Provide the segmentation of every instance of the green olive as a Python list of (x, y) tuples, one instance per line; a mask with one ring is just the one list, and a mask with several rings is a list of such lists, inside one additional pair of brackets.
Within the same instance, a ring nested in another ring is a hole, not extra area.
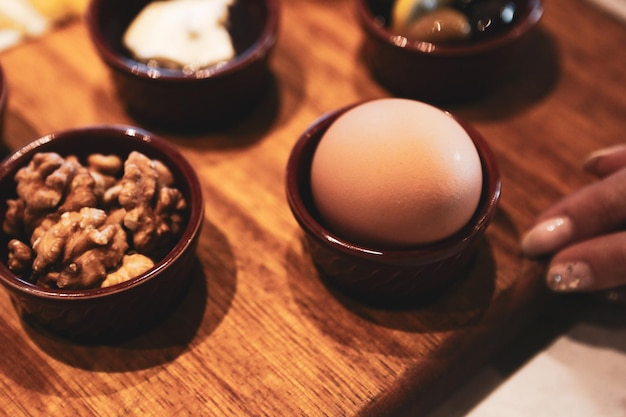
[(470, 38), (471, 27), (467, 18), (464, 14), (452, 8), (445, 7), (433, 11), (417, 19), (410, 24), (403, 35), (411, 40), (435, 43), (463, 41)]

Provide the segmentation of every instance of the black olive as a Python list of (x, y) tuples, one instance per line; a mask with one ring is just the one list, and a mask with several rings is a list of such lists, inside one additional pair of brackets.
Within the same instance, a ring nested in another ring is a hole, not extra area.
[(509, 0), (455, 0), (454, 7), (466, 14), (470, 23), (473, 39), (484, 39), (508, 30), (515, 21), (517, 17), (518, 8), (515, 1)]

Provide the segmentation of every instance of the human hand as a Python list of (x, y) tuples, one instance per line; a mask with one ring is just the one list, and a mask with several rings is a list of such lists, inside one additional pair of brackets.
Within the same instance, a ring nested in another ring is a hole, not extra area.
[(546, 282), (549, 288), (558, 292), (583, 292), (610, 289), (626, 284), (626, 144), (603, 149), (591, 153), (582, 165), (586, 172), (596, 176), (599, 180), (572, 193), (541, 214), (535, 226), (522, 238), (521, 249), (525, 255), (532, 257), (552, 255), (546, 278)]

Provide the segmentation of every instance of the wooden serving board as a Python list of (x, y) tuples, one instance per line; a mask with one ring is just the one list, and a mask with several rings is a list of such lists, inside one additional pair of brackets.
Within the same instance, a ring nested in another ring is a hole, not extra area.
[[(0, 410), (11, 416), (48, 415), (160, 415), (271, 416), (424, 415), (555, 300), (543, 287), (544, 264), (520, 257), (518, 241), (538, 213), (566, 193), (591, 180), (578, 169), (584, 156), (592, 150), (624, 141), (626, 129), (626, 27), (583, 0), (548, 0), (527, 61), (506, 86), (489, 97), (449, 109), (471, 122), (490, 144), (499, 161), (503, 182), (501, 205), (469, 275), (431, 304), (418, 309), (395, 311), (376, 310), (343, 297), (321, 284), (284, 197), (284, 171), (289, 152), (300, 133), (322, 113), (356, 101), (390, 95), (372, 80), (361, 59), (361, 37), (352, 0), (283, 0), (281, 33), (272, 61), (276, 81), (272, 92), (254, 114), (227, 131), (192, 137), (162, 133), (187, 156), (201, 177), (206, 203), (206, 216), (191, 290), (182, 304), (166, 322), (121, 345), (81, 346), (39, 332), (20, 322), (5, 292), (0, 292)], [(10, 90), (4, 145), (12, 150), (48, 132), (95, 123), (136, 124), (120, 106), (106, 69), (96, 55), (82, 22), (76, 22), (38, 39), (0, 54)]]

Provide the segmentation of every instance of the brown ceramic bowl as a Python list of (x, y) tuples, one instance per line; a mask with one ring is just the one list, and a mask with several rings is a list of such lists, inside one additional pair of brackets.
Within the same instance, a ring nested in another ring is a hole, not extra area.
[(0, 230), (0, 284), (7, 290), (18, 313), (22, 318), (35, 326), (69, 338), (88, 341), (117, 339), (131, 335), (144, 329), (167, 314), (181, 299), (188, 285), (195, 258), (195, 250), (203, 219), (203, 200), (199, 180), (193, 168), (183, 156), (169, 143), (143, 130), (131, 127), (110, 125), (87, 127), (50, 134), (34, 141), (11, 154), (0, 166), (0, 218), (4, 220), (7, 207), (6, 199), (16, 198), (16, 185), (14, 177), (18, 169), (28, 164), (34, 154), (40, 152), (56, 152), (63, 156), (73, 154), (81, 159), (94, 152), (120, 155), (124, 160), (132, 150), (140, 151), (150, 158), (160, 160), (170, 169), (175, 178), (176, 186), (183, 194), (188, 204), (186, 211), (187, 224), (180, 238), (163, 259), (159, 261), (148, 271), (123, 283), (104, 288), (77, 290), (50, 289), (30, 283), (11, 272), (7, 266), (9, 236)]
[(172, 130), (187, 131), (221, 128), (239, 119), (251, 110), (264, 96), (271, 82), (271, 74), (268, 64), (269, 56), (276, 42), (279, 22), (279, 0), (238, 0), (231, 9), (229, 30), (237, 54), (235, 58), (224, 64), (217, 65), (189, 74), (179, 70), (154, 69), (135, 60), (122, 43), (123, 34), (133, 19), (150, 0), (90, 0), (86, 21), (94, 45), (101, 58), (110, 69), (118, 94), (130, 115), (143, 123)]
[(392, 93), (401, 96), (439, 104), (465, 101), (485, 95), (509, 80), (520, 62), (528, 45), (529, 34), (543, 15), (542, 0), (514, 0), (517, 6), (518, 14), (508, 30), (488, 38), (461, 45), (448, 45), (425, 42), (411, 41), (392, 32), (389, 26), (393, 0), (356, 0), (357, 12), (360, 24), (364, 32), (363, 52), (365, 61), (375, 78)]
[(483, 171), (483, 189), (478, 208), (470, 222), (453, 236), (431, 244), (393, 250), (362, 246), (357, 242), (349, 241), (329, 230), (320, 220), (311, 194), (310, 177), (311, 163), (317, 146), (329, 126), (342, 114), (355, 105), (351, 105), (324, 115), (312, 124), (302, 135), (293, 148), (287, 164), (286, 177), (286, 192), (289, 205), (295, 218), (303, 230), (312, 258), (318, 269), (323, 280), (349, 295), (370, 303), (388, 306), (396, 306), (424, 302), (467, 272), (469, 263), (473, 260), (477, 246), (495, 212), (500, 193), (501, 184), (497, 164), (487, 144), (479, 134), (467, 124), (457, 119), (473, 140), (481, 160)]

